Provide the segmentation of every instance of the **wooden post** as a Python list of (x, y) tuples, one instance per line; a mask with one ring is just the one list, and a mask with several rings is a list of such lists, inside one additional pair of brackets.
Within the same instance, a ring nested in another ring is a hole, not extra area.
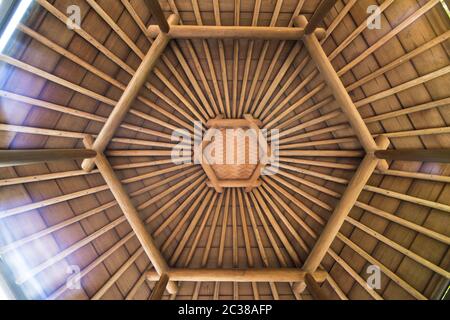
[[(172, 281), (205, 282), (286, 282), (304, 281), (307, 273), (297, 268), (284, 268), (240, 269), (224, 269), (220, 268), (216, 269), (207, 269), (175, 268), (167, 270), (167, 275)], [(328, 274), (325, 271), (319, 270), (311, 274), (312, 278), (319, 283), (323, 283), (326, 279)], [(159, 274), (153, 270), (147, 273), (147, 281), (157, 281), (159, 278)]]
[[(334, 210), (320, 236), (310, 254), (304, 264), (302, 270), (308, 273), (316, 271), (331, 245), (343, 224), (350, 211), (355, 204), (360, 194), (376, 167), (379, 160), (375, 157), (373, 153), (369, 153), (365, 157), (349, 183), (343, 195)], [(377, 137), (378, 149), (386, 149), (389, 144), (389, 140), (383, 136)], [(296, 283), (293, 290), (300, 291), (304, 288), (304, 283)]]
[[(236, 40), (240, 39), (261, 40), (276, 40), (293, 41), (298, 40), (304, 36), (304, 28), (280, 27), (266, 27), (244, 26), (207, 26), (185, 25), (178, 25), (176, 26), (171, 26), (168, 36), (173, 39), (232, 39)], [(147, 28), (149, 37), (156, 37), (160, 31), (159, 25), (152, 25)]]
[(145, 0), (146, 3), (153, 16), (155, 17), (158, 23), (159, 27), (162, 32), (167, 33), (170, 31), (170, 27), (165, 17), (161, 7), (158, 1), (159, 0)]
[(306, 26), (305, 29), (305, 34), (311, 34), (315, 31), (319, 24), (325, 17), (337, 1), (335, 0), (323, 0), (319, 5), (317, 9), (314, 13), (309, 22)]
[[(130, 108), (132, 103), (136, 98), (140, 90), (146, 81), (148, 76), (166, 47), (170, 39), (167, 34), (161, 33), (153, 43), (147, 54), (125, 90), (122, 96), (113, 110), (98, 136), (92, 148), (99, 153), (102, 153), (111, 140)], [(86, 171), (91, 171), (94, 166), (94, 160), (85, 160), (82, 165), (83, 169)], [(169, 24), (177, 24), (180, 18), (176, 15), (171, 15), (169, 18)]]
[(158, 281), (155, 285), (155, 287), (154, 287), (150, 297), (150, 300), (162, 300), (162, 298), (166, 289), (167, 285), (169, 281), (169, 276), (165, 273), (161, 275)]
[[(158, 273), (160, 275), (164, 274), (169, 268), (165, 260), (147, 229), (144, 223), (141, 219), (138, 212), (134, 206), (127, 192), (118, 178), (115, 173), (109, 162), (103, 153), (97, 153), (95, 160), (98, 169), (113, 195), (127, 220), (143, 248), (153, 266)], [(175, 282), (169, 282), (167, 289), (172, 294), (177, 292), (178, 288)], [(87, 136), (83, 141), (86, 146), (91, 146), (93, 142), (93, 138), (91, 136)]]
[(379, 150), (375, 151), (375, 156), (379, 159), (393, 160), (416, 161), (429, 162), (450, 163), (450, 149), (432, 149), (430, 150)]
[(93, 158), (97, 155), (96, 151), (87, 149), (40, 149), (38, 150), (0, 150), (0, 167), (6, 167), (32, 164), (46, 162), (65, 160), (69, 160), (86, 159)]

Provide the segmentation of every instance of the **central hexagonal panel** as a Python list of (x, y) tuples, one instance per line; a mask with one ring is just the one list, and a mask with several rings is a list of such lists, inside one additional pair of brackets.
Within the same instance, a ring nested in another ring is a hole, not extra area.
[[(257, 147), (252, 147), (252, 137), (246, 136), (244, 131), (240, 128), (236, 129), (220, 129), (220, 132), (223, 138), (220, 144), (212, 147), (211, 152), (215, 159), (215, 160), (219, 159), (219, 162), (208, 161), (215, 173), (216, 177), (220, 180), (246, 180), (250, 179), (257, 166), (257, 162), (253, 159), (258, 159), (259, 153)], [(231, 158), (231, 162), (227, 161), (227, 157)]]
[(261, 184), (259, 178), (266, 163), (268, 146), (267, 148), (267, 142), (260, 129), (263, 123), (249, 115), (245, 115), (243, 119), (224, 119), (222, 115), (207, 122), (208, 130), (202, 142), (201, 157), (200, 162), (209, 179), (208, 186), (215, 188), (217, 192), (223, 192), (223, 188), (244, 188), (248, 192)]

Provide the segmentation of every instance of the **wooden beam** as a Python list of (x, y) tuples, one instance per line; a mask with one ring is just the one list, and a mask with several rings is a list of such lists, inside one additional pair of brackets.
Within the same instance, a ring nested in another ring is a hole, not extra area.
[(143, 273), (140, 277), (135, 283), (132, 288), (127, 294), (125, 298), (125, 300), (133, 300), (138, 291), (142, 288), (142, 286), (146, 280), (145, 273)]
[[(225, 112), (227, 117), (231, 118), (231, 108), (229, 92), (228, 80), (228, 76), (227, 65), (225, 55), (225, 46), (223, 41), (219, 39), (217, 41), (219, 52), (219, 58), (223, 90), (223, 94), (225, 102)], [(213, 0), (213, 6), (214, 18), (216, 26), (222, 26), (221, 19), (220, 6), (218, 0)]]
[(170, 31), (170, 27), (165, 17), (161, 7), (158, 1), (159, 0), (146, 0), (145, 2), (150, 11), (157, 21), (159, 26), (159, 28), (162, 32), (167, 33)]
[[(169, 268), (165, 260), (147, 229), (144, 223), (141, 219), (138, 212), (134, 206), (127, 192), (118, 178), (115, 173), (109, 162), (103, 153), (98, 153), (95, 159), (95, 163), (103, 178), (104, 179), (131, 227), (156, 271), (161, 275), (165, 273)], [(168, 291), (173, 294), (177, 292), (178, 288), (176, 283), (170, 282), (168, 286)], [(91, 136), (87, 136), (83, 143), (87, 146), (91, 145), (93, 142)]]
[(280, 156), (295, 157), (331, 157), (358, 158), (364, 156), (364, 151), (354, 150), (280, 150), (279, 153)]
[(306, 26), (305, 29), (305, 34), (311, 34), (315, 31), (318, 26), (320, 22), (322, 22), (325, 17), (337, 1), (335, 0), (323, 0), (319, 5), (317, 9), (314, 13), (309, 22)]
[[(354, 206), (361, 192), (377, 166), (379, 160), (374, 155), (369, 153), (365, 157), (349, 183), (339, 202), (335, 208), (313, 249), (304, 264), (301, 270), (311, 273), (316, 271), (338, 233), (345, 221), (350, 211)], [(386, 149), (389, 144), (389, 140), (383, 136), (377, 139), (378, 149)], [(296, 283), (293, 290), (300, 291), (304, 288), (304, 283)]]
[(331, 300), (328, 296), (316, 281), (313, 276), (310, 275), (312, 274), (306, 274), (305, 278), (305, 282), (309, 292), (312, 296), (314, 300)]
[[(129, 83), (120, 99), (117, 103), (105, 124), (94, 142), (93, 147), (97, 152), (102, 153), (111, 140), (127, 113), (130, 109), (132, 104), (137, 97), (140, 90), (146, 82), (149, 74), (155, 66), (156, 63), (166, 47), (170, 39), (166, 34), (160, 33), (152, 45), (144, 59)], [(83, 162), (82, 166), (85, 171), (91, 171), (94, 166), (94, 160), (88, 160)], [(171, 15), (169, 18), (169, 24), (177, 24), (179, 20), (178, 15)]]
[(251, 128), (256, 129), (262, 126), (263, 125), (261, 121), (257, 119), (255, 119), (248, 115), (247, 116), (246, 114), (244, 119), (225, 119), (222, 117), (217, 117), (213, 119), (208, 120), (207, 124), (205, 125), (209, 128), (231, 128), (229, 129), (235, 128), (233, 129), (242, 128)]
[(256, 180), (254, 181), (250, 179), (246, 180), (217, 180), (216, 182), (210, 181), (206, 182), (208, 187), (212, 187), (217, 189), (217, 187), (222, 188), (220, 193), (224, 192), (223, 191), (223, 188), (249, 188), (251, 192), (251, 190), (260, 186), (261, 185), (261, 181), (260, 180)]
[(161, 275), (158, 281), (153, 289), (149, 300), (162, 300), (162, 298), (166, 289), (167, 285), (169, 281), (169, 276), (165, 273)]
[[(180, 26), (172, 26), (168, 34), (169, 37), (175, 39), (232, 39), (269, 40), (289, 40), (296, 41), (301, 39), (304, 34), (303, 28), (281, 27), (267, 27), (245, 26), (205, 26), (184, 25)], [(160, 28), (156, 25), (150, 25), (148, 29), (149, 36), (155, 37), (160, 33)]]
[[(175, 268), (168, 270), (167, 274), (171, 280), (176, 281), (197, 282), (195, 281), (204, 282), (291, 282), (302, 281), (305, 279), (306, 273), (298, 268), (277, 268), (245, 269), (224, 269), (220, 268), (216, 269), (206, 269), (202, 268), (198, 269), (184, 268)], [(312, 276), (317, 282), (321, 283), (326, 280), (328, 273), (320, 270), (312, 273)], [(155, 281), (159, 279), (159, 275), (154, 270), (147, 272), (147, 280), (151, 281)]]
[[(248, 109), (251, 111), (255, 110), (255, 115), (260, 116), (256, 112), (258, 103), (262, 97), (263, 92), (265, 96), (267, 92), (266, 87), (268, 83), (272, 78), (272, 75), (276, 68), (276, 65), (279, 60), (282, 53), (287, 43), (286, 41), (281, 41), (278, 45), (274, 55), (272, 56), (271, 60), (264, 77), (259, 87), (258, 92), (253, 100), (253, 105)], [(270, 25), (272, 27), (276, 26), (283, 4), (283, 1), (276, 1)], [(287, 27), (293, 27), (293, 18), (299, 15), (305, 1), (301, 0), (302, 1), (297, 1), (297, 4), (289, 22)], [(265, 55), (261, 54), (260, 58), (263, 60), (265, 59)], [(264, 50), (268, 44), (267, 41), (262, 49)], [(259, 78), (259, 76), (255, 76), (255, 80)], [(295, 48), (295, 45), (293, 50), (297, 50)], [(251, 100), (252, 96), (249, 100)]]
[(375, 155), (378, 159), (393, 160), (416, 161), (429, 162), (450, 163), (450, 149), (439, 149), (421, 150), (417, 150), (411, 149), (409, 150), (379, 150), (375, 151)]
[[(311, 57), (316, 64), (324, 80), (333, 93), (336, 100), (346, 115), (355, 133), (358, 137), (366, 152), (373, 152), (377, 150), (377, 146), (371, 134), (345, 88), (323, 49), (315, 34), (310, 34), (303, 37), (303, 41), (309, 52)], [(304, 16), (300, 16), (295, 21), (296, 25), (301, 26), (305, 24), (306, 19)]]
[(47, 162), (56, 161), (66, 160), (89, 159), (93, 158), (97, 155), (96, 151), (88, 149), (39, 149), (37, 150), (0, 150), (0, 167), (6, 167), (24, 165)]

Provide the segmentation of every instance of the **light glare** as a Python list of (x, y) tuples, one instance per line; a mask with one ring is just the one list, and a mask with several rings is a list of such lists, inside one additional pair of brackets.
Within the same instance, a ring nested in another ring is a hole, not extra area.
[(33, 0), (22, 0), (17, 8), (8, 24), (0, 38), (0, 54), (2, 53), (7, 44), (11, 38), (17, 26), (20, 22)]

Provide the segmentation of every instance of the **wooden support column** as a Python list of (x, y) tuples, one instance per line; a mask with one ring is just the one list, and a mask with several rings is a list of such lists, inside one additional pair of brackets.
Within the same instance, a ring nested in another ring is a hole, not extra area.
[[(159, 58), (165, 49), (170, 39), (165, 33), (160, 33), (152, 45), (144, 59), (128, 85), (120, 99), (94, 142), (93, 149), (100, 153), (104, 151), (131, 107), (131, 105), (136, 98), (140, 90), (146, 81), (149, 74), (156, 64)], [(94, 166), (94, 160), (85, 160), (82, 166), (85, 171), (91, 171)], [(169, 24), (177, 24), (180, 18), (176, 15), (171, 15), (169, 18)]]
[[(342, 109), (360, 142), (367, 153), (372, 153), (379, 149), (367, 126), (361, 116), (338, 75), (328, 58), (314, 32), (310, 34), (305, 34), (303, 41), (309, 52), (311, 57), (315, 63), (327, 85), (331, 90), (336, 100)], [(300, 16), (295, 19), (294, 23), (300, 27), (304, 27), (309, 24), (304, 16)], [(378, 169), (383, 170), (388, 170), (388, 165), (386, 161), (380, 161), (378, 164)]]
[(379, 150), (375, 152), (375, 156), (379, 159), (393, 160), (416, 161), (427, 162), (450, 163), (450, 149), (431, 149), (429, 150)]
[(67, 160), (88, 159), (93, 158), (97, 155), (96, 151), (88, 149), (40, 149), (38, 150), (0, 150), (0, 167), (6, 167), (24, 165), (47, 162), (56, 161)]
[[(373, 173), (379, 161), (373, 153), (368, 153), (365, 157), (349, 183), (343, 195), (334, 210), (320, 236), (309, 255), (302, 268), (302, 270), (308, 273), (312, 273), (316, 271), (338, 233), (350, 211), (355, 204), (360, 194), (370, 177)], [(389, 140), (383, 136), (379, 136), (377, 139), (378, 149), (386, 149), (389, 144)], [(293, 290), (300, 291), (304, 290), (304, 283), (296, 283)]]
[[(169, 268), (165, 260), (147, 229), (144, 223), (141, 219), (138, 212), (134, 206), (127, 192), (118, 178), (115, 173), (109, 162), (103, 153), (97, 153), (95, 160), (98, 169), (113, 195), (127, 220), (143, 248), (153, 266), (159, 275), (166, 273)], [(167, 289), (172, 294), (177, 292), (178, 288), (175, 282), (169, 282)], [(92, 145), (93, 141), (92, 136), (87, 136), (83, 141), (86, 146)]]
[(152, 294), (151, 292), (150, 300), (162, 300), (162, 298), (166, 289), (167, 285), (169, 281), (169, 276), (165, 273), (161, 275), (158, 281), (153, 289)]
[[(167, 270), (167, 274), (170, 279), (174, 281), (201, 282), (287, 282), (285, 283), (291, 282), (304, 281), (307, 273), (297, 268), (278, 268), (274, 269), (270, 268), (254, 269), (208, 269), (175, 268)], [(319, 270), (311, 274), (313, 280), (319, 283), (323, 283), (326, 279), (328, 274), (325, 271)], [(159, 278), (159, 274), (153, 270), (152, 270), (147, 273), (147, 281), (157, 281)]]
[(165, 17), (161, 7), (158, 1), (159, 0), (146, 0), (145, 2), (147, 5), (150, 11), (157, 21), (159, 26), (160, 30), (165, 33), (169, 33), (170, 27)]

